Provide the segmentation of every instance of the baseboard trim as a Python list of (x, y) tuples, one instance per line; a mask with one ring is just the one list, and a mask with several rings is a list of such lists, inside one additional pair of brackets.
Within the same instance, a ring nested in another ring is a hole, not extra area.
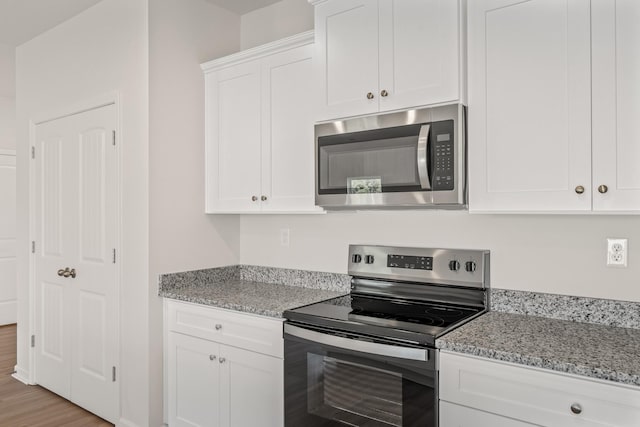
[(116, 424), (116, 427), (140, 427), (135, 423), (123, 418), (120, 418)]
[(17, 366), (14, 367), (14, 372), (12, 375), (13, 378), (27, 385), (33, 385), (33, 383), (31, 383), (29, 379), (29, 375), (28, 371), (26, 371)]

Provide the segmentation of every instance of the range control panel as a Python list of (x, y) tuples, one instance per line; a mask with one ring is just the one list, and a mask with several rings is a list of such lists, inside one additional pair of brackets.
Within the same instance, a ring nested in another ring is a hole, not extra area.
[(442, 284), (481, 288), (486, 288), (489, 284), (489, 251), (481, 250), (447, 249), (404, 247), (397, 247), (366, 245), (349, 245), (349, 274), (356, 277)]

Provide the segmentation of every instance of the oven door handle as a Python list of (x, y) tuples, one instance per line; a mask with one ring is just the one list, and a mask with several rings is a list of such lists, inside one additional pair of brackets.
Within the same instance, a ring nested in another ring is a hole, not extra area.
[(353, 351), (376, 355), (393, 357), (406, 360), (425, 361), (429, 361), (429, 350), (423, 349), (397, 346), (364, 341), (336, 336), (298, 327), (285, 323), (284, 328), (285, 333), (293, 336), (321, 344)]
[(428, 174), (427, 158), (429, 142), (430, 125), (427, 124), (420, 127), (417, 146), (417, 166), (419, 179), (421, 188), (426, 190), (431, 189), (430, 180)]

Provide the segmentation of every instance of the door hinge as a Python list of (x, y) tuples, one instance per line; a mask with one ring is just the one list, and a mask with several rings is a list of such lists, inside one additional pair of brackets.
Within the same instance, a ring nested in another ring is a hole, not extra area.
[(35, 346), (35, 335), (31, 335), (31, 347), (34, 348)]
[(35, 254), (36, 250), (36, 243), (37, 242), (33, 241), (31, 243), (31, 252)]
[(116, 249), (113, 249), (113, 258), (112, 260), (115, 265), (116, 262)]
[(35, 146), (32, 146), (31, 149), (31, 158), (34, 159), (35, 159)]
[(115, 146), (116, 144), (116, 132), (114, 129), (112, 132), (112, 145)]
[(112, 382), (115, 382), (116, 380), (116, 368), (114, 365), (112, 368)]

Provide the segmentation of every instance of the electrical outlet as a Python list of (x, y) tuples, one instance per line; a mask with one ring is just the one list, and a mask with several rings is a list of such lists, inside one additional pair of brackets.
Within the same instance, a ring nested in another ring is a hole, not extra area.
[(290, 229), (286, 228), (287, 229), (281, 229), (280, 232), (280, 240), (281, 246), (288, 247), (290, 242)]
[(607, 238), (607, 266), (612, 267), (627, 267), (627, 259), (628, 255), (627, 248), (627, 239), (615, 238)]

